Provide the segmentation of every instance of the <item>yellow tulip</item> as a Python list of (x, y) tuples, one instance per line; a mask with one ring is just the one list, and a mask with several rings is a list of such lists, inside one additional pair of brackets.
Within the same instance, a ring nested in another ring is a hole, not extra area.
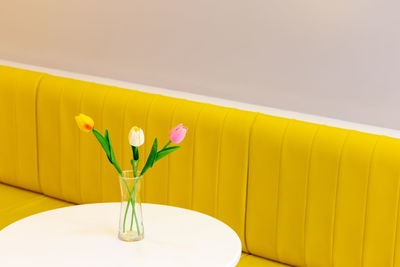
[(77, 116), (75, 116), (75, 119), (79, 128), (83, 131), (85, 132), (89, 132), (93, 129), (94, 125), (94, 123), (93, 119), (88, 116), (81, 113)]

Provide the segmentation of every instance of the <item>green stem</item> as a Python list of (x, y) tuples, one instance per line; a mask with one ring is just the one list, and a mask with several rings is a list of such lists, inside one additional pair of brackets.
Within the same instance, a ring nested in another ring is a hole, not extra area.
[(137, 172), (138, 164), (139, 160), (134, 160), (133, 173), (134, 171), (134, 178), (138, 177), (137, 176)]
[(163, 150), (168, 147), (171, 143), (171, 141), (170, 141), (160, 150)]
[(127, 213), (129, 208), (129, 204), (132, 202), (132, 206), (134, 207), (134, 203), (132, 201), (132, 195), (131, 190), (130, 192), (129, 187), (125, 179), (123, 177), (122, 179), (123, 181), (129, 194), (129, 199), (128, 199), (126, 208), (124, 216), (123, 227), (123, 231), (125, 234), (125, 229)]
[[(122, 178), (123, 181), (129, 194), (129, 198), (127, 204), (124, 216), (123, 228), (123, 232), (125, 232), (126, 217), (129, 209), (129, 206), (131, 203), (134, 211), (134, 204), (132, 200), (132, 193), (129, 189), (129, 187), (126, 181), (123, 177), (123, 173), (120, 168), (115, 158), (114, 152), (112, 148), (111, 142), (109, 137), (108, 130), (105, 131), (105, 135), (104, 136), (97, 131), (93, 127), (92, 132), (99, 142), (104, 150), (106, 154), (109, 161), (110, 161)], [(124, 201), (124, 199), (121, 200)]]
[(139, 161), (139, 151), (137, 147), (133, 146), (131, 146), (132, 150), (133, 158), (131, 162), (132, 164), (134, 177), (136, 178), (137, 176), (137, 169)]
[(132, 231), (133, 225), (133, 218), (135, 219), (136, 227), (138, 235), (140, 235), (140, 230), (138, 221), (135, 209), (136, 197), (136, 185), (138, 181), (140, 178), (136, 180), (135, 179), (133, 190), (132, 190), (134, 195), (133, 198), (133, 209), (131, 217), (131, 220), (130, 231)]
[(131, 202), (128, 202), (127, 205), (127, 207), (125, 211), (123, 225), (123, 233), (125, 233), (125, 227), (127, 214), (129, 207), (129, 203)]
[(134, 208), (134, 203), (132, 201), (132, 193), (129, 189), (129, 187), (126, 181), (123, 177), (123, 173), (120, 168), (117, 162), (115, 161), (112, 162), (112, 163), (115, 168), (118, 172), (122, 178), (123, 181), (125, 185), (129, 195), (129, 199), (128, 199), (126, 208), (124, 216), (123, 228), (123, 232), (125, 232), (125, 227), (127, 214), (129, 209), (129, 204), (131, 203)]
[[(133, 219), (135, 218), (137, 233), (139, 236), (140, 234), (140, 230), (137, 218), (136, 211), (136, 206), (135, 208), (136, 200), (136, 185), (138, 181), (140, 178), (134, 180), (134, 185), (132, 189), (132, 191), (134, 195), (133, 197), (132, 210), (131, 218), (130, 231), (132, 231), (133, 225)], [(133, 157), (132, 161), (133, 173), (135, 179), (137, 176), (137, 169), (139, 161), (139, 152), (137, 147), (133, 146), (131, 146), (132, 150)]]

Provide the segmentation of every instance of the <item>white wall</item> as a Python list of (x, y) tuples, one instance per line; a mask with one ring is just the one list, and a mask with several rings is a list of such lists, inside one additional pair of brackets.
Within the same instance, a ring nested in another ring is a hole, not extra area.
[(400, 1), (396, 0), (176, 0), (161, 1), (151, 0), (119, 0), (115, 1), (95, 0), (2, 0), (0, 4), (0, 58), (14, 61), (134, 82), (302, 112), (396, 129), (400, 129), (400, 18)]

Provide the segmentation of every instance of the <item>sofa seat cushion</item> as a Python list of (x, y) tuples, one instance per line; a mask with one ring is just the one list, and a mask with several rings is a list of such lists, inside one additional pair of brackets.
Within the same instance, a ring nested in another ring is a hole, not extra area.
[(273, 261), (263, 258), (243, 253), (237, 267), (281, 267), (290, 266), (285, 264), (284, 264)]
[(0, 183), (0, 230), (12, 223), (25, 217), (41, 212), (53, 209), (69, 206), (73, 204), (52, 198), (47, 196), (11, 186)]

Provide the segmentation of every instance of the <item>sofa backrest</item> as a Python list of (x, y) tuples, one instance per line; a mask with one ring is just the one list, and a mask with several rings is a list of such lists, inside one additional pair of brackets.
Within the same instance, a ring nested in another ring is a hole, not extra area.
[(40, 185), (38, 173), (37, 129), (36, 102), (37, 89), (44, 74), (30, 71), (0, 66), (0, 167), (0, 182), (6, 183), (34, 191), (40, 192)]
[(297, 266), (400, 266), (398, 207), (399, 199), (400, 141), (397, 139), (279, 118), (260, 115), (253, 127), (250, 142), (250, 150), (246, 221), (246, 241), (249, 252)]
[(238, 110), (53, 76), (0, 66), (0, 136), (5, 144), (0, 151), (0, 181), (75, 203), (119, 201), (119, 186), (116, 172), (110, 165), (96, 140), (91, 134), (81, 133), (76, 127), (74, 116), (81, 112), (93, 117), (98, 131), (109, 129), (116, 156), (123, 169), (128, 169), (131, 153), (127, 140), (128, 133), (133, 124), (143, 128), (146, 135), (146, 145), (140, 148), (141, 155), (148, 154), (153, 138), (158, 136), (161, 145), (167, 142), (169, 129), (182, 121), (190, 129), (180, 151), (161, 161), (145, 175), (143, 197), (146, 202), (172, 205), (196, 210), (218, 218), (232, 227), (242, 240), (243, 250), (255, 255), (298, 266), (398, 266), (400, 262), (398, 220), (398, 209), (400, 189), (400, 141), (396, 139)]
[[(30, 169), (29, 183), (36, 182), (36, 187), (26, 186), (14, 173), (18, 166), (14, 166), (15, 160), (23, 164), (28, 158), (8, 157), (9, 151), (13, 151), (19, 140), (15, 141), (0, 152), (2, 158), (7, 160), (1, 165), (0, 174), (2, 182), (32, 190), (57, 198), (76, 203), (120, 201), (120, 192), (117, 174), (107, 160), (96, 139), (90, 134), (80, 132), (77, 127), (74, 116), (81, 112), (90, 115), (95, 121), (95, 127), (100, 131), (109, 130), (116, 156), (123, 169), (130, 169), (131, 150), (128, 141), (128, 134), (131, 127), (136, 124), (145, 130), (147, 143), (139, 149), (142, 155), (147, 155), (153, 139), (158, 136), (160, 145), (167, 142), (169, 130), (175, 125), (182, 122), (190, 129), (179, 151), (157, 163), (156, 167), (147, 172), (144, 181), (144, 201), (152, 203), (167, 204), (197, 210), (216, 217), (228, 223), (244, 241), (247, 173), (247, 157), (250, 126), (253, 122), (256, 114), (232, 109), (113, 87), (43, 74), (38, 74), (38, 82), (31, 82), (19, 92), (24, 100), (28, 93), (32, 103), (36, 104), (36, 112), (30, 112), (37, 127), (30, 132), (25, 129), (23, 116), (16, 120), (13, 130), (6, 132), (5, 140), (13, 139), (15, 130), (21, 131), (20, 139), (24, 138), (25, 133), (33, 136), (32, 147), (37, 146), (37, 153), (32, 153), (30, 160), (35, 167)], [(8, 73), (17, 73), (22, 80), (25, 75), (34, 75), (30, 72), (2, 66), (0, 70), (0, 76), (5, 81), (0, 84), (1, 99), (13, 109), (22, 109), (21, 105), (16, 105), (15, 98), (9, 95), (15, 91), (15, 87), (9, 87), (6, 83), (12, 83), (16, 78)], [(4, 113), (0, 121), (1, 128), (7, 128), (9, 115)], [(7, 172), (12, 167), (13, 172)]]

